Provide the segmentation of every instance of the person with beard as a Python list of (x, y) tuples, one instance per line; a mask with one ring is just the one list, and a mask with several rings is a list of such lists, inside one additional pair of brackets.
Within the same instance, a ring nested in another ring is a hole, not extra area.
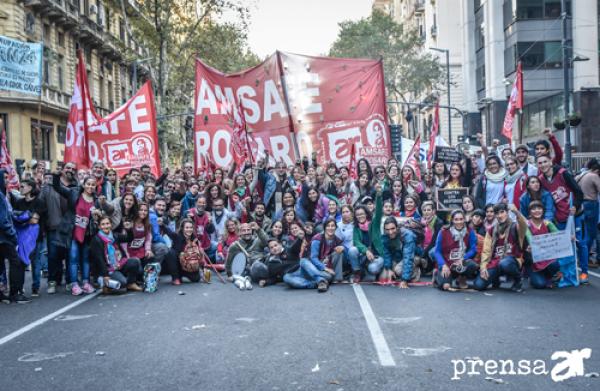
[(494, 206), (494, 211), (497, 222), (493, 227), (486, 232), (482, 251), (479, 276), (475, 280), (474, 287), (478, 290), (485, 290), (490, 284), (494, 287), (500, 287), (500, 277), (503, 275), (513, 279), (513, 284), (511, 290), (515, 292), (522, 292), (521, 268), (523, 264), (523, 253), (522, 249), (527, 226), (520, 221), (516, 224), (510, 219), (508, 206), (504, 203), (500, 203)]
[(487, 204), (497, 204), (505, 197), (505, 181), (508, 175), (506, 170), (502, 166), (500, 158), (495, 155), (491, 155), (486, 160), (486, 169), (481, 176), (480, 179), (475, 188), (475, 195), (479, 208)]
[(92, 166), (91, 171), (92, 176), (96, 179), (96, 194), (99, 196), (104, 196), (110, 202), (114, 197), (114, 190), (113, 185), (105, 176), (105, 166), (103, 162), (99, 160), (94, 162)]
[(284, 276), (298, 267), (303, 247), (307, 247), (304, 237), (304, 233), (299, 224), (296, 223), (292, 225), (292, 232), (289, 239), (285, 245), (275, 238), (268, 239), (268, 246), (269, 254), (265, 260), (256, 262), (252, 265), (250, 273), (253, 281), (257, 282), (261, 288), (267, 285), (272, 285), (283, 281)]
[(204, 195), (199, 195), (196, 202), (196, 207), (187, 211), (187, 214), (184, 214), (182, 209), (182, 216), (185, 216), (193, 221), (196, 235), (203, 249), (209, 257), (213, 260), (215, 259), (216, 245), (211, 242), (211, 236), (215, 231), (215, 227), (213, 223), (211, 214), (206, 211), (207, 200)]
[(538, 171), (534, 164), (529, 164), (529, 148), (525, 144), (521, 144), (516, 147), (515, 152), (515, 157), (518, 163), (520, 168), (527, 177), (538, 176)]
[(4, 293), (0, 291), (0, 301), (4, 302), (8, 300), (21, 304), (31, 302), (23, 293), (23, 288), (25, 276), (25, 265), (21, 260), (17, 252), (17, 235), (12, 218), (12, 208), (6, 196), (6, 183), (8, 179), (8, 175), (5, 170), (0, 169), (0, 247), (1, 261), (4, 265), (4, 259), (8, 259), (9, 263), (9, 298), (5, 297)]
[(263, 202), (261, 200), (255, 204), (254, 211), (250, 215), (249, 222), (256, 222), (263, 230), (267, 230), (271, 225), (272, 221), (266, 214), (266, 208)]
[(38, 220), (39, 233), (36, 238), (35, 248), (31, 255), (32, 291), (32, 296), (38, 296), (39, 292), (41, 276), (41, 271), (42, 267), (41, 262), (42, 253), (45, 246), (45, 224), (46, 208), (45, 204), (39, 197), (39, 192), (37, 187), (37, 183), (33, 180), (26, 180), (20, 182), (20, 193), (21, 197), (13, 201), (12, 205), (15, 212), (27, 213), (31, 219), (26, 224), (34, 224), (34, 214), (38, 216)]
[[(48, 282), (47, 293), (52, 294), (56, 293), (56, 287), (61, 284), (63, 273), (63, 260), (68, 271), (69, 247), (71, 242), (71, 232), (68, 223), (70, 216), (69, 206), (67, 200), (58, 193), (54, 188), (52, 184), (53, 179), (48, 183), (43, 185), (39, 197), (40, 201), (44, 204), (47, 212), (46, 219), (46, 236), (48, 252)], [(70, 189), (77, 188), (76, 173), (75, 163), (67, 162), (64, 165), (60, 173), (59, 182), (65, 187)], [(66, 284), (70, 284), (71, 282), (68, 272), (65, 275)]]
[[(225, 265), (227, 276), (230, 281), (234, 281), (237, 287), (241, 289), (253, 289), (249, 277), (252, 265), (256, 262), (264, 260), (265, 254), (264, 248), (267, 247), (268, 238), (264, 231), (259, 227), (257, 223), (244, 223), (240, 225), (240, 238), (230, 246)], [(243, 262), (237, 260), (243, 258)], [(236, 257), (241, 254), (241, 258)], [(234, 258), (236, 262), (234, 265)]]
[(468, 289), (467, 279), (473, 278), (477, 275), (478, 267), (473, 260), (476, 254), (477, 248), (477, 238), (475, 232), (467, 226), (464, 212), (460, 210), (454, 210), (450, 216), (450, 225), (442, 229), (437, 238), (435, 248), (435, 257), (438, 266), (437, 281), (438, 288), (445, 291), (451, 290), (453, 280), (457, 280), (460, 289)]

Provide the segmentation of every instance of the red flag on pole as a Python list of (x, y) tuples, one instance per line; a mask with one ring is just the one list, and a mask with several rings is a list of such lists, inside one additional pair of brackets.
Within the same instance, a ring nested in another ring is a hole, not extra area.
[(78, 63), (76, 71), (74, 90), (71, 100), (70, 109), (66, 133), (65, 146), (64, 161), (75, 163), (78, 168), (90, 166), (88, 146), (88, 126), (100, 120), (100, 117), (96, 114), (90, 94), (89, 89), (86, 70), (83, 58), (83, 54), (80, 49), (78, 52)]
[(413, 147), (409, 153), (404, 165), (412, 168), (418, 181), (421, 180), (421, 174), (419, 164), (420, 137), (420, 134), (415, 141)]
[(502, 132), (502, 134), (510, 140), (512, 140), (512, 130), (514, 119), (515, 114), (517, 109), (522, 109), (523, 105), (523, 87), (522, 72), (521, 61), (517, 65), (516, 76), (511, 93), (508, 103), (507, 110), (505, 116)]
[(1, 133), (0, 160), (0, 169), (4, 169), (8, 175), (8, 182), (6, 185), (7, 190), (19, 190), (19, 177), (15, 169), (7, 147), (6, 138), (6, 133), (4, 129), (0, 129)]
[(358, 178), (356, 159), (356, 144), (353, 143), (351, 146), (350, 156), (349, 171), (349, 177), (353, 180), (357, 180)]
[(439, 131), (439, 99), (435, 106), (434, 117), (429, 143), (429, 149), (427, 155), (427, 159), (428, 167), (431, 168), (436, 141)]

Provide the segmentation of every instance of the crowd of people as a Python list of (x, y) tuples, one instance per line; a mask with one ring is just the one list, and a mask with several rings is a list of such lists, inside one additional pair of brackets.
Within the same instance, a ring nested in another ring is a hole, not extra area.
[[(481, 153), (461, 152), (461, 160), (450, 164), (439, 162), (401, 165), (395, 158), (373, 168), (367, 159), (359, 159), (354, 168), (333, 163), (318, 165), (315, 154), (290, 166), (267, 155), (240, 169), (212, 167), (196, 172), (191, 162), (176, 170), (165, 169), (160, 178), (152, 175), (150, 167), (133, 168), (123, 176), (98, 161), (88, 171), (66, 161), (50, 172), (44, 162), (38, 162), (21, 174), (20, 190), (6, 191), (7, 172), (0, 173), (0, 298), (6, 302), (28, 303), (31, 299), (25, 295), (25, 273), (31, 271), (31, 296), (39, 296), (42, 278), (47, 277), (46, 294), (54, 294), (63, 289), (73, 295), (89, 294), (100, 288), (105, 295), (123, 291), (155, 291), (161, 274), (174, 285), (210, 281), (212, 275), (229, 280), (241, 291), (283, 282), (292, 288), (327, 290), (331, 284), (342, 282), (392, 284), (404, 289), (420, 281), (429, 281), (440, 290), (449, 291), (471, 288), (481, 290), (507, 283), (514, 292), (523, 291), (523, 280), (528, 278), (530, 287), (542, 289), (556, 286), (563, 276), (558, 258), (533, 262), (530, 243), (532, 236), (565, 229), (569, 216), (574, 216), (581, 283), (588, 283), (588, 268), (597, 262), (589, 257), (598, 232), (600, 163), (593, 158), (577, 177), (562, 165), (562, 149), (548, 128), (532, 150), (526, 145), (499, 150), (497, 140), (489, 148), (480, 136)], [(460, 209), (437, 211), (436, 189), (468, 188)]]

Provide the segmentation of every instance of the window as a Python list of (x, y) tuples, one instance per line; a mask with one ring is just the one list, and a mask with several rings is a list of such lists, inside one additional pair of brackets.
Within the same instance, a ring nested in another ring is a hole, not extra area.
[(504, 54), (504, 68), (505, 72), (504, 73), (505, 76), (509, 75), (514, 72), (516, 68), (515, 45), (514, 45), (505, 49)]
[(46, 86), (50, 84), (50, 74), (51, 70), (49, 58), (50, 55), (48, 47), (44, 47), (43, 66), (43, 82)]
[[(560, 17), (561, 13), (561, 0), (517, 0), (517, 19), (541, 19), (545, 18), (550, 19), (555, 19)], [(570, 14), (570, 6), (571, 0), (566, 2), (567, 13)]]
[(43, 40), (45, 45), (50, 45), (51, 43), (51, 29), (50, 25), (46, 24), (44, 24), (43, 27)]
[(100, 77), (99, 80), (99, 90), (100, 100), (100, 104), (99, 104), (101, 108), (106, 108), (105, 101), (105, 96), (104, 81), (104, 77)]
[(476, 69), (476, 87), (477, 91), (481, 91), (485, 89), (485, 65), (482, 66)]
[(109, 101), (108, 107), (111, 112), (114, 111), (114, 98), (113, 83), (110, 81), (108, 81), (107, 91), (108, 93), (108, 103)]
[(32, 158), (38, 160), (51, 160), (50, 147), (51, 134), (53, 129), (53, 124), (49, 122), (41, 121), (38, 127), (38, 120), (33, 118), (31, 120), (31, 136), (32, 154)]
[(536, 69), (540, 68), (549, 69), (558, 68), (562, 67), (562, 54), (561, 43), (558, 41), (552, 41), (548, 42), (518, 42), (517, 49), (518, 54), (517, 57), (521, 59), (523, 65), (523, 69)]
[(119, 36), (121, 41), (125, 42), (126, 32), (125, 24), (123, 19), (121, 18), (120, 17), (119, 24)]
[(66, 139), (66, 125), (57, 125), (57, 142), (60, 143), (64, 144)]
[(65, 46), (65, 37), (64, 33), (60, 32), (58, 32), (58, 45), (62, 48), (66, 47)]
[(60, 91), (64, 91), (65, 90), (64, 81), (64, 76), (63, 72), (64, 68), (64, 57), (61, 55), (59, 55), (57, 66), (58, 86)]

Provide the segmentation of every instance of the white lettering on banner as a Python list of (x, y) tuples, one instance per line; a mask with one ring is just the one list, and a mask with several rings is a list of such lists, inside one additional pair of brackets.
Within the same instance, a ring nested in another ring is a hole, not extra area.
[(312, 141), (311, 140), (310, 135), (303, 131), (300, 131), (295, 133), (296, 138), (300, 153), (303, 156), (311, 156), (313, 151)]
[[(99, 160), (99, 150), (97, 145), (95, 141), (89, 139), (88, 144), (89, 158), (91, 162), (94, 162)], [(108, 163), (105, 161), (107, 159), (103, 159), (104, 164)]]
[(264, 86), (264, 104), (263, 108), (264, 112), (264, 121), (271, 121), (273, 113), (279, 113), (280, 117), (287, 117), (288, 114), (285, 108), (285, 106), (275, 84), (273, 80), (266, 80)]
[(320, 79), (319, 74), (307, 72), (299, 75), (288, 76), (287, 81), (290, 87), (290, 99), (294, 104), (298, 104), (300, 111), (299, 115), (305, 115), (309, 114), (322, 113), (322, 104), (319, 102), (314, 102), (312, 98), (319, 97), (320, 95), (319, 87), (309, 87), (308, 83), (318, 86), (320, 83)]
[(571, 235), (568, 230), (561, 231), (540, 235), (533, 235), (531, 238), (531, 246), (533, 262), (540, 262), (555, 259), (570, 257), (574, 255)]
[[(212, 148), (212, 153), (215, 162), (217, 166), (224, 167), (228, 166), (231, 162), (232, 158), (231, 154), (229, 150), (229, 146), (231, 142), (231, 133), (226, 130), (219, 130), (215, 132), (213, 137)], [(224, 141), (224, 145), (222, 149), (220, 143)]]
[(272, 156), (274, 157), (275, 161), (279, 161), (281, 159), (288, 165), (292, 165), (293, 163), (289, 156), (290, 146), (289, 141), (287, 137), (282, 135), (277, 136), (271, 136), (270, 139), (271, 148)]
[[(132, 132), (146, 132), (151, 130), (151, 124), (148, 120), (144, 122), (140, 122), (140, 117), (147, 117), (148, 115), (147, 109), (145, 105), (146, 101), (145, 95), (137, 95), (129, 106), (128, 109), (130, 115), (131, 127)], [(137, 107), (137, 105), (141, 105), (141, 107)]]
[(77, 147), (82, 146), (84, 141), (84, 121), (77, 121), (75, 125), (75, 129), (74, 130), (70, 121), (67, 126), (67, 132), (65, 145), (69, 147), (73, 145), (74, 142)]
[(104, 151), (108, 161), (108, 166), (119, 166), (127, 164), (130, 159), (128, 144), (116, 141), (118, 142), (111, 142), (103, 144)]
[[(232, 107), (235, 103), (235, 99), (233, 93), (233, 88), (229, 87), (224, 88), (225, 93), (224, 95), (220, 86), (215, 85), (215, 95), (217, 100), (221, 103), (221, 107), (220, 114), (224, 115), (228, 115), (228, 107)], [(239, 117), (238, 110), (232, 110), (235, 120), (239, 122)]]
[(125, 113), (121, 113), (116, 117), (112, 120), (110, 122), (110, 133), (114, 135), (120, 134), (119, 133), (119, 129), (118, 122), (123, 121), (126, 119)]
[[(257, 102), (246, 97), (255, 97), (256, 93), (254, 89), (249, 86), (245, 85), (240, 87), (237, 91), (238, 100), (239, 100), (244, 108), (244, 115), (247, 123), (252, 124), (256, 124), (260, 119), (260, 108)], [(252, 114), (248, 114), (249, 110)]]
[(204, 78), (201, 80), (200, 89), (198, 95), (197, 102), (196, 115), (201, 115), (203, 110), (207, 107), (209, 109), (211, 114), (218, 114), (218, 110), (215, 96), (213, 92), (209, 86), (206, 80)]
[(346, 163), (350, 161), (350, 152), (352, 144), (356, 144), (356, 149), (360, 150), (363, 146), (361, 138), (361, 134), (360, 127), (355, 127), (344, 129), (340, 131), (335, 131), (327, 133), (327, 143), (329, 148), (325, 150), (326, 154), (328, 151), (328, 156), (325, 157), (327, 161), (336, 161)]

